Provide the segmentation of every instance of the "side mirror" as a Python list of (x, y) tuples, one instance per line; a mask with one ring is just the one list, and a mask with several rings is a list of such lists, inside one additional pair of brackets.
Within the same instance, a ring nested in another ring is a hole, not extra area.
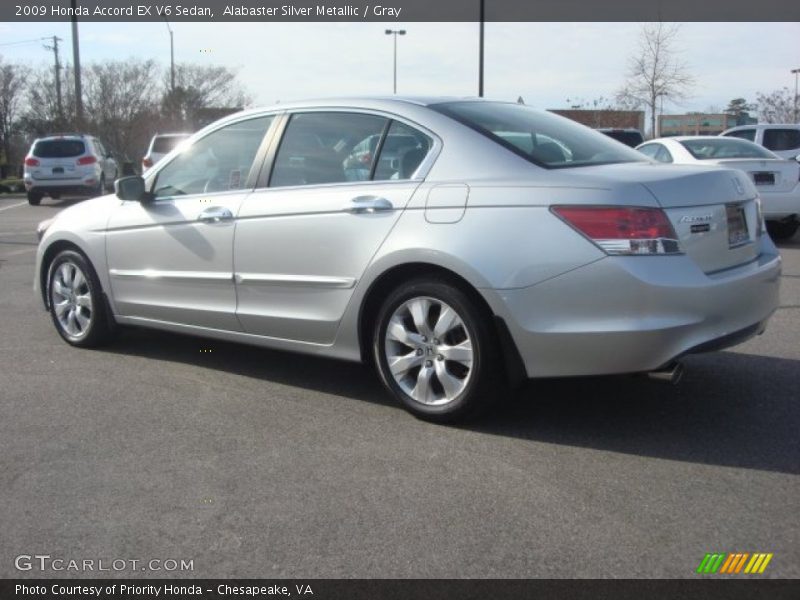
[(152, 195), (146, 192), (144, 179), (139, 176), (128, 176), (116, 180), (114, 184), (116, 196), (122, 200), (130, 201), (149, 202)]

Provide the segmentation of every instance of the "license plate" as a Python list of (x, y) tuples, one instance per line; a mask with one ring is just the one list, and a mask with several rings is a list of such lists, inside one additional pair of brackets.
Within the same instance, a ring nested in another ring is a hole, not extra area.
[(745, 214), (744, 207), (737, 205), (726, 205), (729, 247), (733, 247), (741, 245), (750, 241)]
[(775, 177), (774, 173), (768, 172), (758, 172), (753, 174), (754, 183), (757, 185), (774, 185), (775, 181)]
[(64, 172), (64, 168), (62, 167), (55, 167), (52, 169), (52, 173), (55, 174), (63, 174)]

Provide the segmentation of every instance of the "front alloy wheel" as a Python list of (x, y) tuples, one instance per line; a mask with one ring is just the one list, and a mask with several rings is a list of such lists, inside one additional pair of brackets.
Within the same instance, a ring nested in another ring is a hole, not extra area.
[(67, 342), (73, 345), (86, 347), (97, 345), (106, 338), (110, 330), (106, 316), (99, 282), (90, 265), (82, 255), (74, 251), (68, 250), (60, 253), (50, 265), (48, 283), (49, 304), (52, 318), (58, 332)]
[(373, 339), (373, 356), (383, 383), (413, 414), (425, 419), (441, 422), (450, 422), (476, 415), (504, 390), (504, 378), (499, 376), (502, 371), (496, 339), (488, 317), (470, 296), (455, 285), (425, 278), (410, 282), (389, 294), (380, 311)]

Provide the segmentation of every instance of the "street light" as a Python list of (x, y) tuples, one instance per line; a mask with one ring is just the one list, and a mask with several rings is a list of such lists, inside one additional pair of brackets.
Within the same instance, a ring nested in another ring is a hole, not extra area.
[(794, 106), (794, 122), (798, 124), (798, 74), (800, 74), (800, 68), (791, 70), (791, 73), (795, 75), (795, 85)]
[(396, 96), (397, 92), (397, 35), (406, 35), (406, 30), (394, 30), (388, 29), (384, 31), (386, 35), (393, 35), (394, 45), (394, 71), (393, 69), (394, 77), (393, 92)]
[(167, 28), (169, 32), (170, 38), (170, 75), (171, 91), (174, 95), (175, 89), (175, 75), (174, 52), (174, 40), (173, 31), (170, 26), (165, 16), (164, 21)]

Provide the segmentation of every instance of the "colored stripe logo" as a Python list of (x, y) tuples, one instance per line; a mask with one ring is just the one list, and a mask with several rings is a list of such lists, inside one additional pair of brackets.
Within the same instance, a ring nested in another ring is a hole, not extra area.
[(707, 553), (697, 568), (696, 573), (701, 574), (762, 574), (773, 557), (773, 553)]

